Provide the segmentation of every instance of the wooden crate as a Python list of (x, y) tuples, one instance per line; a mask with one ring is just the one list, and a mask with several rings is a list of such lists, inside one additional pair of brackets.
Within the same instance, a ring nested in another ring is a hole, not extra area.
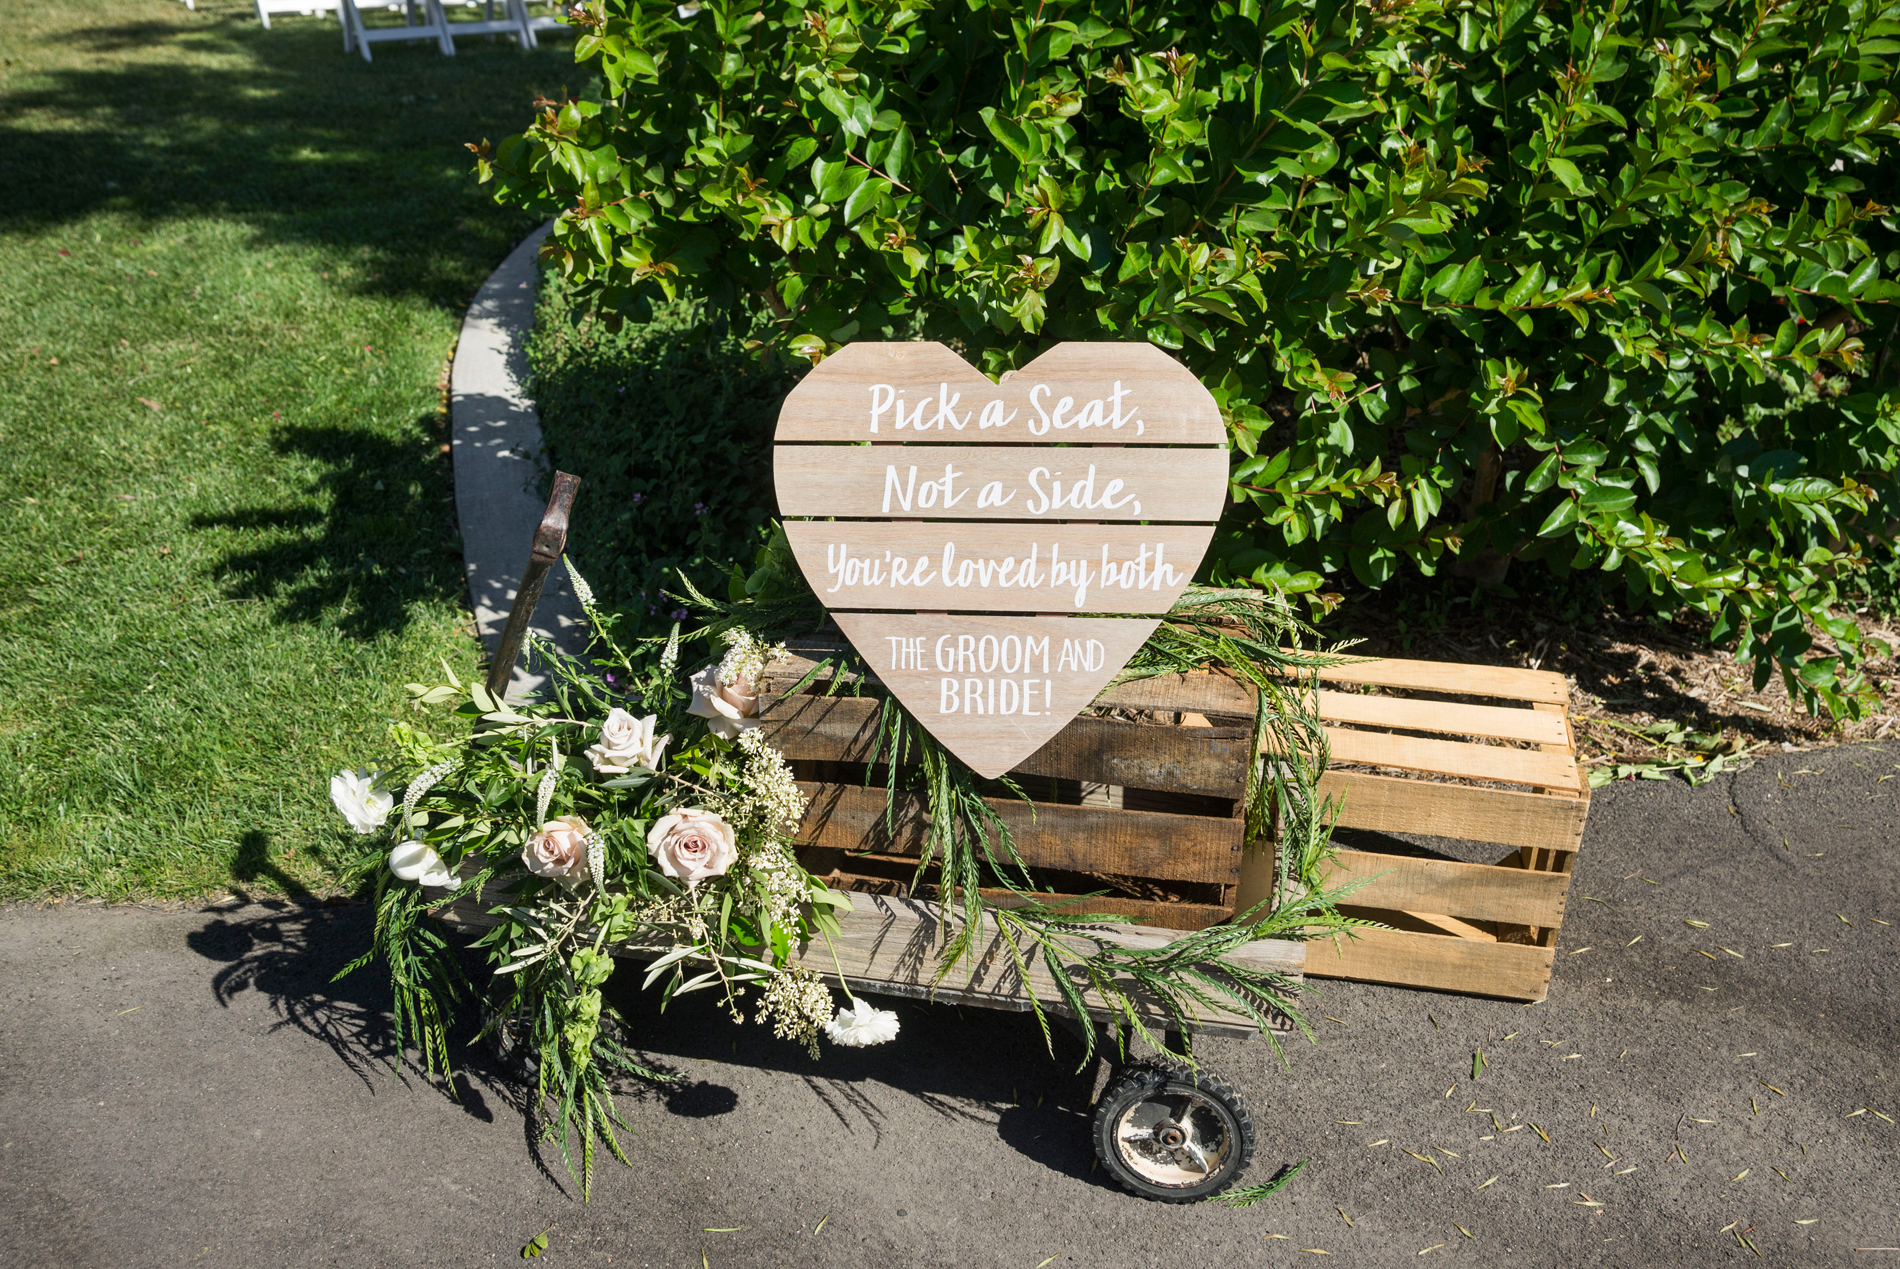
[[(1555, 673), (1385, 659), (1323, 671), (1319, 701), (1335, 765), (1322, 779), (1321, 793), (1343, 796), (1341, 828), (1509, 846), (1513, 851), (1495, 863), (1343, 847), (1330, 882), (1370, 876), (1351, 910), (1395, 928), (1310, 946), (1305, 968), (1309, 974), (1530, 1000), (1544, 997), (1588, 804), (1588, 785), (1575, 761), (1563, 677)], [(1272, 874), (1270, 851), (1243, 851), (1240, 809), (1249, 758), (1251, 693), (1226, 675), (1198, 674), (1140, 681), (1113, 689), (1011, 774), (1034, 801), (1033, 808), (999, 791), (991, 803), (1011, 826), (1019, 853), (1060, 896), (1108, 889), (1088, 910), (1117, 912), (1161, 928), (1194, 929), (1223, 921), (1268, 895)], [(768, 673), (766, 736), (785, 753), (811, 802), (801, 830), (803, 863), (835, 887), (912, 898), (936, 898), (935, 887), (910, 894), (925, 827), (921, 794), (901, 794), (895, 826), (885, 823), (886, 792), (864, 784), (879, 701), (871, 681), (864, 696), (822, 695), (823, 683), (784, 696), (833, 645), (813, 640)], [(985, 892), (1009, 903), (1009, 890)]]

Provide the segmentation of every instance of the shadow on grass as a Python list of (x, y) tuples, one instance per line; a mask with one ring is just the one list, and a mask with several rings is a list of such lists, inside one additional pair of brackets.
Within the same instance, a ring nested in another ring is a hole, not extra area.
[(192, 518), (193, 529), (277, 530), (264, 545), (229, 553), (219, 561), (218, 576), (229, 597), (270, 602), (280, 623), (328, 623), (350, 638), (366, 639), (405, 628), (418, 607), (460, 603), (465, 596), (442, 457), (428, 446), (341, 426), (296, 426), (278, 431), (272, 447), (281, 456), (314, 460), (322, 467), (300, 506), (248, 508)]
[[(301, 901), (315, 898), (308, 888), (272, 861), (268, 834), (254, 829), (244, 833), (232, 861), (231, 871), (234, 887), (264, 879), (279, 891)], [(250, 899), (240, 888), (235, 891), (241, 898)]]
[[(6, 123), (0, 126), (0, 222), (15, 232), (41, 233), (108, 209), (151, 218), (211, 215), (247, 222), (262, 240), (346, 249), (362, 267), (329, 284), (363, 293), (414, 295), (446, 307), (464, 305), (483, 275), (535, 222), (531, 216), (495, 207), (474, 178), (465, 144), (518, 131), (531, 120), (533, 98), (579, 80), (565, 39), (528, 52), (510, 43), (464, 40), (450, 59), (429, 46), (382, 46), (373, 65), (343, 52), (336, 23), (290, 19), (265, 32), (246, 6), (219, 4), (214, 14), (14, 35), (49, 48), (46, 69), (11, 72), (22, 86), (4, 94)], [(65, 47), (116, 57), (109, 65), (60, 60)]]

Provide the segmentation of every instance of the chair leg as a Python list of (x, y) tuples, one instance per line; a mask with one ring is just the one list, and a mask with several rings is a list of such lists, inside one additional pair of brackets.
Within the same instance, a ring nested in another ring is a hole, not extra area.
[(439, 0), (424, 0), (431, 12), (439, 32), (438, 41), (439, 48), (443, 55), (453, 57), (456, 51), (445, 13)]
[(532, 49), (538, 46), (527, 11), (525, 0), (505, 0), (506, 10), (518, 23), (518, 42), (523, 49)]
[(356, 49), (367, 63), (373, 62), (370, 42), (366, 37), (366, 29), (359, 10), (354, 0), (341, 0), (347, 15), (346, 21), (349, 29), (347, 38), (352, 40)]
[(262, 0), (254, 0), (256, 12), (259, 20), (263, 28), (269, 30), (271, 25), (269, 14), (265, 8)]

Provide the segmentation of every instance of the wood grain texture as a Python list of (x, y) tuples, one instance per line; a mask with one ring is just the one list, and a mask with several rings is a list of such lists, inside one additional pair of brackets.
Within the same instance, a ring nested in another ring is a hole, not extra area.
[[(1058, 910), (1066, 909), (1074, 914), (1099, 913), (1119, 915), (1141, 923), (1140, 928), (1191, 932), (1228, 921), (1233, 915), (1233, 907), (1175, 901), (1140, 900), (1117, 895), (1086, 896), (1082, 895), (1048, 894), (1041, 897), (1041, 901)], [(1006, 889), (983, 888), (980, 892), (986, 901), (1000, 907), (1018, 907), (1024, 900)]]
[(1467, 921), (1512, 922), (1541, 927), (1561, 925), (1569, 879), (1561, 874), (1445, 860), (1413, 858), (1341, 849), (1324, 883), (1330, 887), (1361, 879), (1369, 879), (1344, 902), (1359, 906), (1448, 915)]
[[(1079, 718), (1013, 769), (1016, 775), (1093, 781), (1128, 788), (1165, 790), (1236, 799), (1243, 794), (1250, 735), (1240, 730), (1151, 727), (1105, 719)], [(789, 758), (850, 762), (868, 762), (878, 708), (878, 698), (799, 695), (768, 701), (764, 710), (766, 739)]]
[[(777, 445), (773, 453), (773, 477), (782, 516), (883, 517), (990, 520), (1216, 521), (1226, 502), (1228, 453), (1220, 449), (1070, 448), (910, 444), (898, 445)], [(931, 483), (947, 479), (951, 481), (948, 497)], [(992, 481), (999, 487), (990, 499), (983, 492)]]
[(1393, 930), (1360, 930), (1357, 939), (1310, 942), (1305, 972), (1308, 976), (1338, 978), (1523, 1000), (1540, 1000), (1546, 997), (1554, 949)]
[[(1193, 374), (1163, 351), (1143, 343), (1069, 343), (1056, 346), (1010, 376), (1007, 383), (996, 384), (940, 343), (865, 343), (847, 344), (808, 373), (789, 395), (780, 411), (775, 441), (974, 440), (996, 445), (1071, 444), (1226, 445), (1217, 402)], [(883, 396), (874, 389), (902, 390), (907, 415), (921, 411), (920, 427), (899, 427), (894, 404), (885, 408), (872, 428), (872, 410)], [(1079, 416), (1090, 419), (1089, 402), (1102, 402), (1097, 412), (1106, 417), (1119, 405), (1123, 426), (1061, 426)], [(1010, 419), (1005, 425), (985, 427), (986, 405), (997, 402), (989, 420)], [(1066, 396), (1070, 408), (1057, 411)], [(1108, 399), (1119, 388), (1119, 403)]]
[(1589, 802), (1585, 799), (1333, 770), (1322, 775), (1318, 788), (1321, 795), (1343, 798), (1339, 825), (1384, 832), (1413, 834), (1541, 849), (1573, 851), (1579, 847)]
[[(854, 911), (842, 918), (843, 938), (836, 940), (837, 959), (853, 989), (1017, 1011), (1028, 1010), (1030, 987), (1045, 1010), (1064, 1012), (1059, 991), (1040, 957), (1027, 962), (1022, 973), (992, 919), (977, 936), (974, 954), (934, 985), (938, 955), (947, 934), (939, 906), (928, 901), (853, 894)], [(1246, 967), (1298, 977), (1304, 962), (1305, 945), (1265, 939), (1239, 948), (1228, 958)], [(1133, 929), (1094, 931), (1091, 938), (1121, 946), (1152, 949), (1173, 940), (1164, 933)], [(1199, 1012), (1197, 1030), (1243, 1029), (1252, 1032), (1251, 1020), (1233, 1010), (1205, 1009)], [(794, 949), (794, 961), (826, 977), (836, 974), (829, 948), (823, 942)], [(1070, 937), (1070, 946), (1085, 952), (1093, 946), (1087, 941)], [(1165, 1013), (1155, 1005), (1150, 1016), (1160, 1019)], [(1133, 981), (1121, 985), (1135, 994)]]
[(876, 667), (883, 685), (932, 736), (984, 778), (996, 778), (1039, 749), (1094, 700), (1103, 685), (1142, 646), (1158, 623), (1155, 619), (1125, 619), (834, 612), (833, 618), (867, 662)]
[(1568, 734), (1562, 713), (1547, 713), (1535, 708), (1514, 708), (1376, 696), (1320, 689), (1316, 694), (1320, 717), (1328, 722), (1530, 742), (1568, 752)]
[[(1167, 880), (1233, 884), (1239, 879), (1242, 824), (1239, 820), (1043, 803), (1028, 804), (1016, 799), (985, 799), (1010, 829), (1019, 856), (1031, 867), (1077, 872), (1108, 873)], [(894, 825), (886, 826), (887, 791), (839, 784), (800, 783), (799, 788), (811, 800), (799, 829), (799, 840), (809, 845), (914, 857), (920, 856), (929, 828), (927, 803), (921, 793), (898, 793)]]
[[(1235, 912), (1231, 906), (1172, 901), (1141, 900), (1118, 895), (1093, 895), (1062, 893), (1039, 894), (1039, 901), (1072, 915), (1109, 914), (1139, 922), (1142, 928), (1191, 932), (1228, 921)], [(888, 878), (842, 868), (819, 875), (832, 889), (938, 901), (941, 897), (941, 888), (928, 883), (913, 893), (907, 883), (894, 886)], [(978, 889), (985, 902), (1001, 908), (1019, 907), (1025, 902), (1021, 896), (1002, 887)], [(880, 860), (887, 857), (860, 857)]]
[[(832, 610), (921, 610), (965, 612), (1105, 613), (1164, 614), (1185, 590), (1212, 540), (1213, 525), (1025, 524), (851, 521), (788, 521), (783, 525), (798, 565), (820, 600)], [(1114, 576), (1104, 581), (1104, 565)]]
[[(1559, 705), (1568, 704), (1568, 687), (1562, 675), (1551, 672), (1400, 659), (1374, 659), (1363, 662), (1323, 668), (1317, 672), (1318, 680)], [(1190, 709), (1219, 714), (1251, 713), (1252, 691), (1247, 686), (1223, 674), (1199, 673), (1182, 676), (1162, 676), (1116, 686), (1100, 702), (1137, 708)]]
[(1352, 683), (1566, 705), (1569, 699), (1567, 683), (1563, 675), (1549, 671), (1388, 658), (1322, 669), (1317, 676), (1323, 681)]
[(1377, 766), (1460, 777), (1545, 787), (1573, 792), (1582, 784), (1577, 764), (1567, 754), (1394, 735), (1329, 727), (1325, 729), (1335, 763)]

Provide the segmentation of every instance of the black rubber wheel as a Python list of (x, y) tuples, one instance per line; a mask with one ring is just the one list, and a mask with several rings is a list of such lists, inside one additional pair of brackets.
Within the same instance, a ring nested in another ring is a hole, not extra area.
[(1251, 1115), (1237, 1092), (1226, 1081), (1204, 1068), (1196, 1072), (1176, 1063), (1153, 1061), (1125, 1066), (1112, 1077), (1096, 1106), (1091, 1130), (1100, 1163), (1118, 1183), (1136, 1195), (1158, 1201), (1182, 1203), (1203, 1199), (1232, 1187), (1247, 1166), (1256, 1144)]

